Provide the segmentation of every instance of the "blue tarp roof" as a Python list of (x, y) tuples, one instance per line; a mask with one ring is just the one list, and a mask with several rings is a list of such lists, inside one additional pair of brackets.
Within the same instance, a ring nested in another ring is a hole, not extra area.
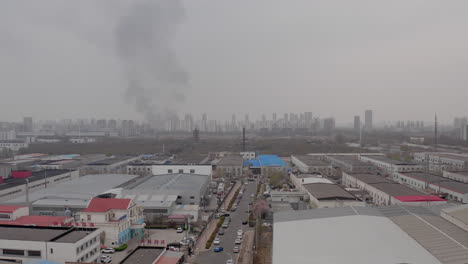
[(244, 162), (244, 166), (258, 167), (271, 166), (287, 166), (285, 162), (282, 160), (276, 155), (259, 155), (257, 159), (249, 160)]

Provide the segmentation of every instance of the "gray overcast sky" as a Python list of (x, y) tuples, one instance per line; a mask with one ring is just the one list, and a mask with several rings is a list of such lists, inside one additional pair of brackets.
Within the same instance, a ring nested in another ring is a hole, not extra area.
[[(179, 113), (190, 112), (197, 115), (207, 111), (209, 118), (229, 118), (232, 113), (242, 114), (248, 112), (253, 117), (259, 117), (262, 113), (311, 111), (320, 116), (335, 116), (339, 122), (350, 122), (355, 114), (362, 114), (366, 108), (373, 109), (377, 120), (419, 119), (431, 120), (436, 110), (442, 120), (449, 121), (455, 116), (468, 114), (468, 1), (395, 0), (391, 1), (312, 1), (276, 1), (184, 0), (185, 16), (173, 42), (174, 51), (189, 76), (189, 84), (185, 91), (186, 99), (180, 106)], [(116, 56), (115, 29), (119, 18), (128, 12), (131, 1), (99, 1), (91, 0), (69, 1), (50, 0), (32, 1), (5, 0), (0, 3), (0, 86), (1, 93), (0, 120), (17, 120), (26, 115), (41, 119), (93, 117), (141, 118), (132, 105), (126, 103), (123, 96), (127, 85), (121, 60)]]

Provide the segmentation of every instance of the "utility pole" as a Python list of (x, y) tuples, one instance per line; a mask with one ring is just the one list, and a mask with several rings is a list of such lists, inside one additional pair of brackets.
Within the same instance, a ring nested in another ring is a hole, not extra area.
[(47, 170), (48, 169), (44, 170), (44, 180), (45, 188), (47, 188)]

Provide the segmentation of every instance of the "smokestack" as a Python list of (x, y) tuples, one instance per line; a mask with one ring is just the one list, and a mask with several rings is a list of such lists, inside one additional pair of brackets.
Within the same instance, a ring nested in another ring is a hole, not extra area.
[(438, 127), (437, 118), (437, 114), (435, 114), (435, 121), (434, 136), (434, 151), (437, 152), (438, 138)]
[(242, 147), (243, 151), (244, 153), (245, 151), (246, 140), (245, 135), (245, 127), (243, 127), (243, 149)]

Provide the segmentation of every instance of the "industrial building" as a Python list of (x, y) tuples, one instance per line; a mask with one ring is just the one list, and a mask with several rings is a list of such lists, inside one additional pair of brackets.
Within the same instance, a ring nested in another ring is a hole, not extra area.
[(18, 151), (23, 148), (28, 148), (29, 146), (29, 144), (24, 141), (18, 140), (10, 140), (6, 141), (0, 141), (0, 149), (8, 149), (12, 151)]
[(457, 181), (468, 183), (468, 171), (443, 171), (443, 177)]
[(468, 232), (447, 221), (429, 207), (413, 206), (389, 206), (387, 207), (356, 207), (326, 208), (298, 211), (279, 212), (274, 214), (273, 264), (293, 263), (298, 264), (315, 263), (326, 264), (347, 263), (351, 264), (400, 263), (451, 264), (464, 264), (468, 258)]
[(424, 164), (428, 162), (430, 171), (440, 172), (444, 170), (462, 170), (466, 168), (468, 169), (468, 156), (459, 154), (449, 153), (439, 153), (422, 152), (418, 153), (414, 153), (414, 160), (418, 162)]
[(12, 199), (23, 195), (30, 194), (39, 190), (52, 187), (63, 182), (70, 181), (79, 177), (78, 171), (66, 170), (43, 170), (34, 172), (30, 171), (16, 171), (12, 172), (14, 177), (2, 180), (0, 184), (0, 201), (4, 201)]
[(452, 223), (462, 229), (468, 232), (468, 205), (463, 205), (459, 206), (442, 209), (440, 213), (441, 217)]
[(238, 177), (242, 176), (243, 172), (243, 159), (241, 156), (233, 155), (223, 157), (217, 164), (218, 177), (222, 175), (222, 176), (227, 177)]
[(102, 231), (94, 228), (50, 227), (22, 226), (0, 225), (0, 261), (4, 262), (25, 263), (35, 260), (43, 260), (52, 261), (58, 263), (72, 262), (89, 263), (97, 263), (100, 256), (101, 237)]
[(321, 160), (317, 157), (316, 156), (302, 155), (301, 156), (297, 155), (292, 155), (291, 157), (291, 161), (293, 165), (297, 167), (300, 172), (305, 173), (319, 173), (323, 175), (330, 176), (332, 175), (333, 171), (331, 164)]
[(130, 198), (134, 200), (136, 204), (143, 207), (146, 219), (150, 222), (158, 217), (170, 215), (177, 211), (179, 214), (190, 215), (197, 220), (200, 207), (206, 204), (209, 191), (210, 176), (206, 175), (179, 173), (170, 174), (150, 176), (146, 176), (132, 183), (117, 191), (117, 198)]
[(137, 177), (133, 175), (117, 174), (102, 174), (98, 175), (89, 175), (81, 177), (45, 188), (32, 192), (27, 195), (24, 194), (12, 199), (3, 201), (4, 204), (17, 205), (31, 205), (32, 210), (31, 215), (45, 215), (58, 216), (73, 215), (86, 208), (91, 200), (95, 197), (101, 194), (106, 193), (113, 189), (129, 183)]
[(83, 173), (88, 174), (99, 174), (120, 173), (126, 173), (127, 171), (126, 166), (130, 163), (140, 159), (140, 156), (124, 156), (120, 157), (114, 157), (86, 164), (82, 169)]
[(277, 172), (286, 173), (287, 165), (283, 160), (276, 155), (259, 155), (256, 159), (244, 161), (243, 167), (247, 167), (251, 170), (253, 174), (257, 174), (266, 175), (273, 172)]
[(357, 188), (368, 193), (371, 199), (371, 202), (377, 205), (386, 206), (398, 204), (411, 205), (424, 205), (443, 204), (447, 201), (436, 196), (426, 194), (378, 175), (374, 174), (359, 174), (343, 173), (342, 184), (348, 187)]
[(304, 189), (309, 195), (310, 206), (313, 208), (331, 208), (335, 207), (356, 206), (363, 206), (366, 204), (361, 201), (356, 197), (338, 185), (331, 183), (310, 183), (308, 184), (303, 184)]
[(395, 172), (406, 172), (423, 171), (424, 167), (420, 164), (418, 164), (411, 162), (401, 161), (395, 160), (380, 156), (366, 156), (360, 155), (359, 158), (361, 161), (369, 163), (389, 174), (393, 174)]
[(468, 183), (461, 182), (447, 178), (428, 173), (419, 172), (414, 172), (410, 173), (396, 173), (393, 178), (400, 183), (409, 185), (414, 188), (421, 189), (429, 189), (436, 193), (440, 194), (444, 194), (448, 199), (455, 200), (464, 203), (468, 203)]
[[(328, 155), (324, 157), (324, 159), (329, 162), (335, 167), (339, 167), (342, 172), (362, 173), (366, 173), (373, 172), (377, 169), (373, 165), (359, 160), (356, 155), (352, 156), (348, 155)], [(339, 172), (337, 176), (341, 176)]]

